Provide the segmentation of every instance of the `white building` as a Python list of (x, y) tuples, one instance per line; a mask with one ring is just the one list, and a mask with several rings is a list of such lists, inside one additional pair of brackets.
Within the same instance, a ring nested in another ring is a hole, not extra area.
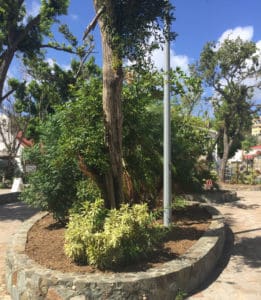
[(16, 160), (21, 171), (22, 169), (21, 158), (22, 150), (25, 146), (29, 146), (29, 144), (32, 145), (31, 141), (29, 141), (23, 138), (22, 133), (17, 126), (13, 126), (11, 122), (9, 117), (5, 114), (0, 114), (0, 159), (2, 160), (6, 160), (10, 159), (11, 156), (14, 156), (15, 161)]

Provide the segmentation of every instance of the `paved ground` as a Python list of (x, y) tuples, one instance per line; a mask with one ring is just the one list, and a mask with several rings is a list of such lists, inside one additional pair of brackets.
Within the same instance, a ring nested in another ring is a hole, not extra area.
[[(33, 209), (29, 208), (24, 204), (16, 202), (18, 203), (11, 203), (2, 205), (0, 204), (0, 300), (7, 300), (12, 299), (6, 294), (5, 281), (5, 276), (4, 278), (5, 270), (4, 264), (5, 262), (5, 254), (8, 244), (11, 239), (13, 234), (18, 230), (20, 224), (24, 221), (32, 216), (36, 211)], [(10, 190), (0, 190), (0, 194), (10, 192)]]
[(216, 206), (223, 214), (229, 227), (227, 229), (227, 239), (224, 254), (219, 264), (217, 269), (210, 277), (209, 282), (205, 283), (201, 290), (187, 299), (194, 300), (198, 299), (209, 300), (261, 300), (261, 191), (238, 191), (237, 193), (239, 200), (232, 203), (228, 203)]
[[(224, 254), (216, 270), (209, 278), (209, 282), (206, 282), (198, 291), (188, 298), (194, 300), (198, 299), (209, 300), (261, 300), (261, 200), (261, 191), (237, 191), (239, 199), (237, 202), (215, 205), (224, 215), (228, 224), (227, 233), (227, 239)], [(6, 294), (4, 276), (4, 265), (5, 253), (8, 243), (23, 221), (27, 219), (36, 212), (20, 203), (12, 203), (10, 204), (0, 205), (0, 300), (10, 300), (10, 297)]]

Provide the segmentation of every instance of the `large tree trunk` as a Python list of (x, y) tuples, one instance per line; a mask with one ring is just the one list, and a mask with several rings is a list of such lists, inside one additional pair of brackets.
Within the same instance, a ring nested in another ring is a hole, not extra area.
[(221, 162), (221, 165), (219, 171), (219, 179), (221, 182), (225, 182), (225, 172), (228, 159), (229, 155), (229, 153), (231, 146), (233, 142), (232, 138), (229, 142), (229, 138), (227, 133), (227, 129), (225, 128), (224, 127), (223, 142), (223, 154)]
[(106, 177), (106, 189), (111, 198), (110, 203), (112, 207), (118, 207), (123, 200), (122, 181), (122, 110), (121, 95), (123, 75), (121, 63), (117, 66), (113, 66), (115, 60), (118, 61), (118, 57), (116, 57), (108, 42), (107, 34), (103, 33), (102, 35), (103, 53), (103, 107), (105, 126), (105, 137), (107, 146), (109, 151), (110, 169)]
[[(100, 18), (99, 23), (101, 31), (103, 55), (103, 107), (105, 127), (105, 139), (109, 154), (110, 167), (105, 177), (106, 197), (107, 201), (112, 208), (117, 207), (123, 202), (123, 182), (122, 153), (122, 106), (121, 97), (123, 77), (122, 62), (121, 58), (112, 46), (110, 42), (110, 33), (105, 28), (102, 18)], [(110, 1), (107, 0), (106, 13), (109, 8)], [(95, 0), (96, 10), (100, 9), (99, 8)]]

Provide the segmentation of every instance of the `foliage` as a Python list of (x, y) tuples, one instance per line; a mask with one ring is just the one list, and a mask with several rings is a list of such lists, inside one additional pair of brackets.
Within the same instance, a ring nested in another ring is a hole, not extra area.
[[(89, 195), (98, 196), (95, 178), (87, 176), (83, 171), (82, 164), (88, 175), (95, 174), (102, 176), (107, 167), (106, 156), (104, 148), (101, 106), (101, 96), (98, 91), (101, 91), (101, 81), (99, 77), (92, 76), (88, 81), (81, 81), (77, 90), (74, 94), (75, 99), (55, 109), (58, 111), (43, 122), (39, 129), (40, 133), (39, 142), (35, 147), (29, 150), (27, 160), (36, 165), (36, 171), (29, 176), (29, 185), (22, 194), (22, 198), (28, 203), (46, 210), (53, 212), (56, 218), (62, 220), (67, 217), (69, 208), (71, 208), (73, 203), (83, 200), (85, 191)], [(86, 183), (86, 189), (82, 188)]]
[(93, 203), (88, 201), (83, 204), (80, 213), (71, 213), (69, 222), (65, 237), (65, 252), (70, 258), (79, 263), (87, 263), (95, 266), (101, 269), (112, 269), (120, 265), (124, 265), (132, 263), (146, 257), (160, 241), (164, 234), (163, 228), (158, 225), (155, 225), (154, 220), (148, 212), (148, 208), (145, 204), (141, 205), (135, 205), (131, 207), (126, 204), (121, 206), (119, 210), (114, 209), (110, 210), (105, 210), (103, 200), (98, 199)]
[(50, 66), (48, 62), (37, 59), (36, 60), (32, 59), (28, 64), (31, 66), (26, 70), (33, 79), (27, 85), (23, 85), (23, 88), (18, 89), (15, 93), (16, 103), (15, 103), (17, 111), (22, 111), (33, 116), (37, 116), (41, 120), (45, 119), (46, 115), (54, 112), (54, 106), (68, 101), (70, 84), (75, 83), (74, 75), (71, 70), (64, 70), (56, 64)]
[[(12, 1), (4, 1), (0, 0), (0, 17), (1, 21), (0, 28), (0, 103), (15, 92), (19, 95), (21, 101), (21, 96), (26, 87), (26, 79), (20, 80), (12, 78), (7, 81), (7, 73), (12, 62), (15, 57), (22, 61), (23, 65), (31, 68), (31, 64), (36, 61), (44, 64), (45, 54), (45, 49), (53, 49), (68, 52), (78, 56), (81, 61), (85, 61), (92, 48), (92, 43), (91, 38), (85, 41), (83, 45), (79, 45), (77, 40), (70, 32), (66, 25), (60, 25), (59, 30), (62, 36), (63, 43), (58, 43), (56, 38), (53, 34), (53, 25), (60, 23), (59, 16), (67, 13), (67, 9), (69, 4), (69, 0), (49, 1), (45, 0), (41, 1), (41, 5), (38, 13), (34, 16), (30, 15), (26, 10), (25, 1), (16, 0)], [(43, 66), (42, 70), (44, 75), (46, 72)], [(49, 80), (49, 83), (52, 87), (52, 80)]]
[(179, 288), (176, 297), (175, 295), (175, 300), (184, 300), (187, 295), (188, 294), (180, 289)]
[[(104, 140), (104, 130), (102, 119), (101, 72), (94, 64), (90, 63), (83, 78), (78, 78), (77, 82), (70, 87), (70, 96), (71, 100), (59, 106), (55, 106), (55, 113), (42, 123), (39, 137), (40, 143), (30, 151), (30, 159), (37, 167), (37, 171), (30, 176), (30, 185), (23, 194), (24, 199), (28, 202), (54, 212), (61, 219), (67, 216), (69, 208), (75, 203), (83, 201), (87, 198), (91, 201), (98, 197), (102, 197), (105, 201), (106, 207), (110, 207), (103, 196), (106, 192), (104, 179), (108, 168), (108, 154)], [(132, 83), (124, 83), (123, 94), (124, 125), (123, 130), (123, 150), (126, 191), (126, 198), (130, 202), (146, 202), (153, 206), (160, 190), (162, 185), (162, 105), (160, 104), (162, 93), (160, 85), (162, 77), (157, 71), (149, 72), (144, 70), (144, 72), (133, 74)], [(172, 125), (173, 161), (174, 181), (184, 186), (190, 186), (194, 183), (201, 184), (196, 167), (199, 156), (204, 154), (209, 141), (204, 123), (197, 118), (188, 115), (185, 119), (179, 106), (175, 105), (172, 114)], [(70, 185), (70, 193), (65, 192)], [(178, 88), (176, 83), (173, 90)], [(34, 196), (38, 195), (35, 201)]]
[[(147, 201), (155, 198), (161, 187), (162, 183), (162, 174), (158, 171), (162, 169), (163, 137), (163, 113), (162, 100), (163, 94), (161, 86), (162, 84), (162, 72), (147, 70), (142, 70), (138, 73), (129, 68), (126, 76), (130, 83), (123, 86), (123, 111), (124, 115), (123, 126), (123, 154), (125, 167), (131, 176), (134, 186), (134, 192), (138, 194), (142, 201)], [(205, 122), (198, 118), (191, 116), (188, 112), (192, 106), (186, 106), (179, 96), (186, 96), (189, 91), (200, 91), (200, 81), (186, 75), (179, 69), (171, 71), (171, 91), (175, 98), (172, 105), (171, 125), (172, 137), (172, 147), (173, 181), (186, 187), (192, 186), (193, 181), (199, 187), (202, 182), (203, 177), (198, 179), (202, 175), (196, 168), (198, 158), (202, 155), (206, 154), (207, 149), (211, 146), (211, 141), (209, 137)]]
[(252, 136), (251, 134), (247, 134), (244, 138), (244, 139), (241, 143), (241, 149), (243, 149), (245, 151), (249, 151), (251, 147), (256, 145), (258, 144), (257, 137), (258, 136)]
[(43, 133), (41, 137), (41, 143), (36, 145), (32, 148), (27, 150), (27, 155), (26, 159), (32, 164), (36, 165), (36, 171), (30, 174), (28, 187), (22, 192), (21, 196), (22, 200), (35, 207), (39, 207), (43, 210), (47, 210), (54, 213), (55, 218), (61, 221), (68, 215), (68, 210), (72, 205), (75, 200), (75, 196), (77, 192), (77, 182), (83, 179), (77, 165), (77, 162), (74, 157), (67, 156), (61, 147), (57, 147), (57, 141), (61, 132), (58, 118), (52, 117), (48, 122), (46, 121), (43, 125)]
[(174, 200), (172, 204), (172, 208), (175, 210), (181, 209), (185, 208), (188, 204), (188, 202), (186, 198), (180, 195), (176, 195), (174, 198)]
[(172, 152), (171, 154), (173, 166), (173, 181), (181, 184), (186, 189), (201, 188), (203, 178), (196, 166), (200, 157), (206, 155), (209, 145), (210, 147), (211, 140), (204, 121), (197, 117), (184, 117), (179, 112), (179, 107), (175, 107), (172, 111), (172, 118), (171, 122), (172, 126)]
[[(95, 183), (94, 181), (89, 178), (86, 179), (78, 182), (77, 183), (77, 193), (76, 195), (79, 202), (80, 203), (86, 200), (87, 199), (92, 202), (94, 202), (97, 198), (101, 198), (101, 192)], [(77, 202), (73, 204), (73, 206), (75, 209), (78, 203), (78, 202)]]
[[(108, 150), (109, 166), (106, 176), (106, 180), (111, 183), (105, 186), (107, 198), (106, 202), (110, 203), (110, 207), (119, 207), (120, 203), (124, 203), (123, 178), (124, 174), (123, 165), (122, 136), (122, 122), (123, 118), (121, 97), (123, 84), (123, 59), (128, 59), (136, 62), (138, 66), (142, 65), (146, 59), (148, 51), (159, 47), (159, 44), (164, 42), (159, 30), (162, 27), (164, 18), (170, 24), (173, 19), (172, 6), (167, 2), (162, 0), (150, 1), (124, 1), (120, 0), (114, 1), (108, 0), (104, 1), (98, 0), (93, 0), (96, 13), (96, 18), (93, 24), (99, 23), (102, 38), (103, 60), (103, 107), (105, 134), (105, 143)], [(165, 35), (170, 40), (174, 38), (173, 34), (169, 34), (165, 31)], [(86, 30), (85, 35), (88, 35), (89, 30)], [(152, 42), (154, 36), (154, 42)]]
[(175, 104), (179, 106), (180, 111), (184, 116), (188, 116), (192, 115), (192, 114), (199, 103), (201, 98), (202, 92), (203, 92), (201, 79), (197, 76), (195, 71), (191, 65), (190, 75), (187, 74), (178, 67), (175, 69), (170, 71), (170, 88), (173, 95)]
[[(127, 58), (133, 61), (140, 61), (145, 58), (145, 53), (159, 47), (159, 44), (163, 42), (163, 37), (160, 31), (164, 20), (168, 20), (169, 23), (174, 20), (173, 12), (174, 8), (171, 4), (164, 0), (156, 0), (152, 2), (148, 0), (142, 1), (132, 1), (132, 2), (120, 0), (102, 2), (104, 1), (94, 0), (97, 9), (104, 7), (104, 13), (100, 16), (103, 20), (105, 28), (101, 28), (109, 34), (111, 47), (116, 51), (121, 58)], [(175, 37), (175, 33), (171, 32), (168, 38), (172, 41)], [(154, 42), (149, 38), (154, 37)], [(164, 30), (164, 35), (168, 34)]]
[(149, 201), (155, 199), (157, 193), (161, 182), (161, 177), (158, 171), (162, 169), (161, 154), (161, 141), (162, 135), (159, 131), (159, 115), (151, 109), (162, 95), (161, 91), (157, 87), (161, 81), (158, 72), (147, 72), (133, 73), (133, 70), (127, 70), (131, 76), (131, 82), (123, 86), (123, 112), (124, 116), (123, 125), (123, 147), (124, 167), (130, 175), (132, 182), (134, 191), (130, 198), (141, 201)]
[(252, 116), (255, 112), (251, 99), (253, 95), (253, 91), (254, 87), (260, 87), (261, 82), (256, 76), (260, 73), (261, 68), (258, 62), (258, 58), (256, 44), (252, 42), (242, 40), (238, 38), (234, 40), (230, 39), (225, 40), (222, 44), (214, 43), (207, 43), (201, 54), (198, 70), (206, 85), (213, 88), (214, 93), (212, 99), (216, 121), (217, 129), (221, 134), (223, 146), (223, 151), (222, 162), (219, 177), (222, 182), (224, 178), (225, 167), (232, 147), (238, 148), (242, 139), (242, 132), (249, 130), (251, 123)]

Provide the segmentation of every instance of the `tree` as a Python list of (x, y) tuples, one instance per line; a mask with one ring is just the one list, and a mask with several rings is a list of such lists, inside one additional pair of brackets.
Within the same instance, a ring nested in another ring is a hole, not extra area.
[[(162, 25), (162, 20), (166, 19), (170, 23), (173, 17), (170, 11), (171, 7), (166, 0), (157, 0), (153, 1), (145, 0), (141, 1), (137, 0), (131, 1), (115, 0), (105, 0), (107, 1), (94, 0), (94, 4), (97, 15), (92, 23), (86, 28), (85, 37), (98, 20), (100, 26), (103, 54), (103, 108), (105, 127), (105, 137), (109, 155), (110, 165), (110, 169), (106, 175), (107, 197), (112, 207), (119, 207), (120, 203), (124, 200), (122, 184), (123, 169), (122, 168), (122, 119), (123, 121), (121, 95), (122, 91), (123, 75), (122, 63), (124, 58), (139, 62), (144, 60), (145, 52), (157, 46), (158, 42), (162, 42), (162, 37), (159, 32)], [(149, 38), (154, 35), (156, 43), (149, 43)], [(175, 35), (171, 34), (168, 38), (173, 39)]]
[(68, 27), (65, 25), (60, 25), (59, 30), (70, 44), (68, 45), (60, 44), (52, 40), (51, 26), (55, 23), (59, 22), (57, 17), (63, 14), (66, 14), (69, 1), (65, 0), (54, 1), (42, 0), (39, 12), (36, 16), (26, 16), (26, 12), (24, 0), (0, 0), (0, 87), (0, 103), (5, 99), (10, 96), (13, 92), (19, 88), (19, 83), (12, 81), (6, 82), (8, 71), (11, 64), (15, 56), (18, 56), (23, 59), (23, 64), (28, 64), (33, 59), (43, 59), (44, 56), (43, 49), (50, 48), (76, 54), (80, 56), (82, 61), (86, 60), (86, 56), (91, 52), (92, 46), (87, 50), (85, 49), (85, 45), (79, 46), (76, 39), (69, 31)]
[(203, 92), (201, 79), (196, 75), (196, 71), (194, 70), (192, 65), (190, 71), (190, 75), (187, 74), (178, 67), (170, 73), (171, 77), (172, 85), (174, 84), (174, 97), (176, 101), (180, 106), (180, 108), (184, 116), (191, 116), (195, 109), (199, 103)]
[[(13, 103), (6, 98), (0, 107), (0, 140), (5, 149), (7, 159), (6, 162), (6, 166), (3, 178), (12, 177), (16, 167), (15, 157), (16, 158), (20, 147), (24, 132), (25, 132), (29, 119), (16, 112), (14, 108)], [(17, 138), (20, 134), (20, 139)]]
[[(110, 161), (104, 138), (104, 131), (102, 103), (102, 71), (90, 61), (83, 67), (90, 75), (78, 78), (76, 83), (71, 88), (70, 101), (56, 106), (54, 114), (49, 114), (40, 127), (40, 142), (27, 151), (27, 159), (37, 167), (35, 172), (29, 176), (29, 185), (22, 194), (22, 199), (33, 205), (52, 212), (61, 220), (67, 218), (69, 209), (81, 200), (94, 201), (97, 197), (97, 189), (100, 197), (104, 198), (106, 207), (110, 209), (111, 205), (106, 196), (107, 189), (105, 178), (110, 167)], [(154, 207), (156, 199), (162, 187), (162, 162), (163, 142), (162, 73), (146, 69), (138, 73), (131, 70), (132, 77), (131, 82), (124, 80), (122, 96), (124, 117), (123, 124), (123, 191), (126, 200), (132, 203), (148, 203), (150, 207)], [(197, 118), (182, 115), (182, 109), (176, 104), (172, 114), (173, 167), (175, 182), (184, 187), (199, 186), (200, 180), (195, 166), (200, 155), (204, 155), (206, 150), (208, 135), (208, 130), (204, 128), (204, 123)], [(173, 73), (172, 89), (174, 93), (188, 90), (191, 87), (178, 84), (178, 75)], [(71, 188), (68, 193), (68, 184)]]
[(198, 69), (200, 75), (203, 79), (206, 85), (213, 88), (214, 94), (211, 99), (214, 109), (214, 114), (216, 119), (217, 129), (222, 139), (223, 147), (223, 152), (219, 174), (219, 179), (224, 182), (225, 170), (230, 151), (235, 144), (239, 142), (242, 137), (241, 133), (245, 130), (248, 130), (251, 125), (252, 115), (257, 112), (254, 109), (254, 104), (251, 100), (253, 94), (254, 88), (261, 88), (261, 82), (260, 77), (261, 69), (259, 63), (259, 59), (256, 46), (254, 42), (244, 41), (239, 38), (235, 40), (227, 39), (222, 44), (214, 43), (207, 43), (201, 54)]

